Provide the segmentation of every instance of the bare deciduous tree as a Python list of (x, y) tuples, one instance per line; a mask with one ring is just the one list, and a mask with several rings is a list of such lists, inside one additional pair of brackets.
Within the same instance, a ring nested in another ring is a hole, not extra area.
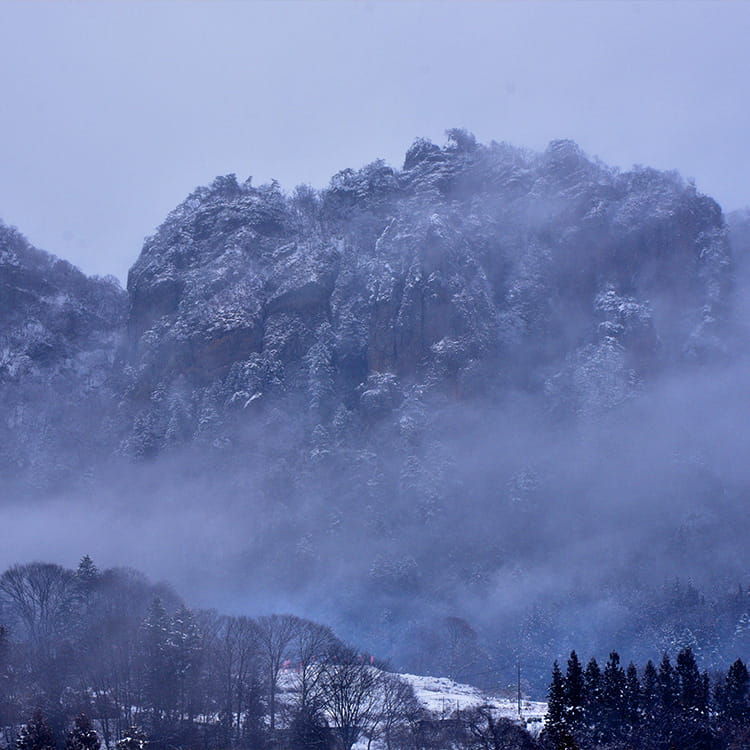
[(341, 647), (333, 652), (322, 674), (322, 687), (325, 709), (332, 722), (341, 750), (350, 750), (363, 734), (371, 734), (378, 720), (381, 697), (382, 673), (349, 648)]
[(377, 727), (378, 733), (385, 744), (387, 750), (391, 750), (397, 735), (403, 735), (405, 730), (414, 731), (419, 722), (426, 714), (416, 697), (414, 690), (411, 685), (396, 675), (384, 673), (382, 677), (381, 688), (381, 700)]
[(269, 726), (271, 733), (275, 731), (276, 723), (278, 682), (284, 663), (291, 660), (291, 648), (298, 629), (299, 618), (292, 615), (271, 615), (257, 618), (258, 645), (264, 668), (268, 700)]
[(38, 647), (48, 643), (53, 637), (61, 635), (69, 625), (71, 610), (75, 594), (74, 577), (73, 573), (56, 564), (36, 562), (22, 565), (14, 565), (0, 576), (0, 596), (5, 606), (14, 618), (24, 629), (30, 641)]
[(325, 662), (329, 656), (340, 644), (330, 628), (308, 620), (300, 619), (298, 622), (292, 652), (294, 675), (293, 681), (297, 698), (297, 707), (303, 711), (318, 709), (320, 702), (320, 686)]

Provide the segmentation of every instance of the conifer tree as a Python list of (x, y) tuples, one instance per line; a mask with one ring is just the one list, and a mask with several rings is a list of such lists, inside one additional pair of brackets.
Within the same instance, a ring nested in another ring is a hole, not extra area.
[(565, 676), (565, 722), (569, 733), (577, 738), (582, 733), (584, 726), (584, 712), (585, 690), (583, 679), (583, 668), (575, 651), (571, 651)]
[(746, 667), (741, 659), (737, 659), (730, 667), (723, 685), (718, 693), (718, 707), (724, 719), (734, 724), (746, 724), (750, 716), (750, 706), (748, 702), (750, 683), (750, 676)]
[(202, 657), (202, 640), (200, 631), (196, 623), (192, 612), (184, 605), (178, 609), (172, 619), (167, 644), (169, 649), (170, 671), (174, 676), (174, 685), (179, 713), (192, 722), (196, 712), (196, 696), (200, 675), (200, 669)]
[(663, 728), (660, 723), (661, 712), (660, 707), (660, 696), (659, 679), (656, 667), (652, 661), (648, 660), (643, 670), (640, 686), (639, 702), (637, 714), (637, 722), (632, 733), (635, 741), (645, 747), (658, 747), (660, 739), (663, 734)]
[(16, 746), (17, 750), (55, 750), (55, 741), (52, 730), (47, 723), (42, 711), (37, 707), (34, 711), (30, 720), (21, 730), (16, 741)]
[(688, 647), (678, 653), (675, 670), (676, 709), (670, 721), (672, 742), (678, 747), (710, 747), (711, 738), (708, 723), (708, 706), (707, 681), (700, 673), (692, 650)]
[(144, 750), (147, 743), (147, 738), (144, 732), (137, 726), (130, 726), (124, 733), (121, 739), (115, 744), (116, 750)]
[(566, 719), (566, 691), (565, 680), (556, 660), (553, 666), (552, 677), (548, 692), (548, 709), (545, 721), (544, 736), (545, 743), (557, 750), (566, 746), (569, 734)]
[(78, 590), (88, 595), (96, 585), (99, 580), (101, 575), (99, 570), (87, 553), (81, 560), (75, 574), (75, 582)]
[(704, 717), (708, 717), (711, 706), (710, 695), (711, 697), (711, 682), (708, 674), (705, 670), (701, 675), (701, 682), (700, 703)]
[(100, 572), (89, 556), (85, 555), (80, 562), (73, 578), (73, 595), (71, 603), (75, 610), (74, 625), (74, 631), (80, 646), (84, 649), (91, 636), (87, 629), (92, 625), (91, 616), (95, 611), (95, 606), (93, 594), (100, 580)]
[(677, 679), (676, 691), (679, 706), (683, 714), (704, 714), (707, 708), (703, 687), (703, 682), (692, 650), (688, 647), (680, 651), (677, 656), (675, 672)]
[(625, 679), (625, 716), (627, 723), (630, 727), (634, 727), (638, 725), (640, 721), (641, 693), (641, 687), (635, 665), (631, 662), (627, 667)]
[(620, 658), (618, 652), (612, 651), (602, 673), (602, 692), (603, 726), (605, 738), (613, 739), (619, 736), (625, 722), (626, 709), (625, 702), (625, 674), (620, 664)]
[(583, 669), (575, 651), (571, 651), (567, 664), (567, 669), (565, 679), (565, 699), (567, 715), (570, 726), (574, 730), (578, 729), (583, 721), (585, 700), (585, 690)]
[(159, 598), (152, 602), (143, 625), (144, 687), (146, 702), (151, 714), (151, 731), (158, 734), (162, 733), (171, 714), (177, 698), (175, 687), (174, 665), (171, 657), (170, 638), (171, 622)]
[(673, 714), (676, 708), (677, 698), (676, 677), (671, 662), (667, 653), (665, 652), (659, 667), (658, 674), (659, 712), (662, 720), (668, 720)]
[(76, 719), (73, 727), (66, 737), (65, 750), (100, 750), (101, 742), (90, 720), (86, 714), (82, 713)]
[(592, 731), (592, 739), (595, 740), (599, 737), (602, 709), (602, 674), (596, 659), (592, 658), (588, 663), (584, 675), (585, 713), (585, 721)]
[(659, 681), (657, 672), (653, 663), (650, 659), (644, 668), (641, 687), (640, 702), (640, 712), (647, 725), (654, 722), (658, 713), (659, 695)]

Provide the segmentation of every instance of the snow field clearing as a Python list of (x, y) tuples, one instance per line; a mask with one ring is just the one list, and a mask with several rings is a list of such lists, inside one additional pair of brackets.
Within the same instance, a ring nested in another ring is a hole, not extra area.
[[(460, 711), (481, 706), (488, 706), (496, 717), (505, 717), (523, 724), (533, 733), (537, 733), (541, 730), (547, 710), (547, 702), (522, 700), (520, 716), (516, 700), (503, 698), (470, 685), (459, 683), (447, 677), (440, 677), (394, 673), (394, 675), (411, 685), (420, 704), (436, 719), (447, 718), (456, 711)], [(284, 695), (294, 692), (296, 686), (295, 671), (287, 670), (281, 673), (280, 686), (280, 701), (284, 703)]]
[(448, 678), (403, 674), (399, 674), (402, 679), (411, 684), (420, 703), (429, 711), (438, 717), (450, 715), (453, 711), (466, 709), (484, 705), (491, 707), (496, 715), (516, 720), (521, 719), (531, 726), (535, 724), (541, 726), (547, 711), (546, 702), (522, 700), (520, 717), (519, 716), (517, 701), (492, 695), (470, 685), (458, 683)]

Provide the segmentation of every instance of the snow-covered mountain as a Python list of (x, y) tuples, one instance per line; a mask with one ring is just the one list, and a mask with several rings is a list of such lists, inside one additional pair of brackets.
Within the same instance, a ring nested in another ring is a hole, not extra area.
[[(640, 167), (621, 172), (587, 156), (571, 141), (556, 141), (540, 154), (497, 143), (480, 144), (466, 131), (452, 130), (444, 147), (417, 139), (399, 169), (379, 162), (337, 173), (322, 192), (303, 186), (286, 195), (276, 183), (255, 186), (229, 175), (193, 192), (145, 243), (130, 272), (125, 292), (109, 279), (88, 279), (68, 264), (31, 247), (16, 230), (0, 227), (0, 468), (5, 495), (49, 488), (72, 498), (96, 496), (100, 513), (111, 503), (164, 516), (181, 554), (201, 543), (190, 575), (234, 582), (235, 594), (291, 602), (397, 660), (405, 643), (418, 643), (424, 653), (410, 662), (465, 679), (511, 617), (518, 650), (537, 663), (569, 648), (583, 618), (537, 610), (530, 603), (574, 588), (587, 607), (603, 606), (615, 624), (628, 619), (630, 594), (666, 575), (720, 573), (722, 586), (745, 568), (743, 492), (750, 481), (738, 468), (724, 472), (715, 446), (737, 439), (737, 426), (719, 418), (726, 390), (717, 372), (739, 383), (744, 342), (746, 215), (734, 215), (729, 226), (718, 204), (675, 173)], [(203, 517), (209, 508), (210, 524), (169, 525), (176, 512)], [(132, 548), (146, 542), (134, 531)]]
[[(444, 148), (420, 139), (410, 148), (400, 171), (379, 162), (338, 173), (321, 194), (303, 186), (288, 197), (274, 184), (255, 187), (227, 175), (192, 193), (146, 242), (128, 277), (127, 299), (110, 280), (87, 279), (69, 265), (30, 247), (17, 232), (4, 227), (0, 238), (3, 329), (1, 377), (4, 384), (24, 373), (50, 385), (65, 370), (78, 379), (66, 389), (77, 395), (119, 376), (96, 441), (138, 455), (152, 454), (213, 428), (214, 436), (229, 437), (231, 415), (263, 400), (280, 404), (291, 399), (327, 431), (346, 418), (405, 420), (432, 390), (456, 399), (495, 397), (514, 388), (541, 395), (552, 409), (585, 412), (610, 408), (624, 400), (657, 371), (722, 351), (720, 328), (728, 306), (733, 266), (721, 208), (677, 175), (644, 168), (621, 173), (585, 156), (572, 141), (553, 142), (543, 154), (529, 153), (503, 144), (479, 145), (467, 132), (454, 130)], [(51, 399), (41, 399), (30, 422), (5, 399), (5, 425), (18, 424), (4, 444), (15, 444), (4, 463), (9, 468), (42, 464), (31, 447), (19, 448), (32, 421), (43, 434), (57, 429), (45, 411)], [(90, 424), (72, 417), (65, 434), (91, 435)]]
[[(140, 422), (134, 423), (130, 440), (134, 452), (160, 450), (177, 440), (196, 435), (203, 410), (243, 408), (259, 397), (279, 401), (293, 393), (315, 422), (329, 428), (336, 414), (351, 412), (366, 419), (399, 418), (430, 389), (463, 399), (517, 389), (544, 394), (551, 408), (578, 411), (607, 409), (628, 398), (639, 383), (661, 369), (713, 354), (723, 346), (718, 334), (731, 282), (731, 257), (721, 208), (677, 175), (644, 168), (621, 173), (586, 157), (572, 141), (553, 142), (543, 154), (530, 154), (503, 144), (479, 145), (465, 132), (453, 131), (445, 148), (420, 140), (409, 149), (401, 171), (377, 162), (357, 171), (343, 170), (320, 195), (303, 188), (287, 199), (276, 185), (239, 184), (231, 174), (192, 194), (146, 243), (129, 276), (129, 355)], [(183, 393), (176, 403), (154, 398), (155, 392)]]

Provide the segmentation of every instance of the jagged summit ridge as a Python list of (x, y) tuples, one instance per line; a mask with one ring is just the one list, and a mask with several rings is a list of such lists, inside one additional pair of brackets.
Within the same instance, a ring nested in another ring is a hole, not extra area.
[[(239, 391), (248, 395), (296, 390), (320, 405), (320, 392), (329, 393), (326, 413), (359, 406), (371, 380), (387, 375), (402, 395), (415, 383), (440, 384), (458, 394), (515, 387), (544, 390), (554, 398), (584, 409), (588, 401), (617, 402), (650, 370), (703, 354), (716, 343), (710, 332), (727, 300), (731, 262), (724, 221), (719, 206), (676, 175), (642, 167), (623, 173), (590, 159), (571, 141), (555, 141), (540, 155), (501, 144), (480, 145), (470, 134), (454, 129), (444, 147), (418, 139), (408, 151), (401, 171), (380, 162), (338, 173), (321, 193), (303, 187), (287, 198), (276, 184), (257, 187), (226, 176), (190, 195), (147, 242), (127, 281), (131, 307), (128, 327), (131, 359), (142, 394), (186, 378), (195, 387), (214, 386), (229, 400)], [(586, 393), (588, 387), (610, 389), (611, 393)]]
[[(225, 433), (229, 416), (249, 405), (292, 403), (325, 429), (363, 419), (402, 419), (437, 392), (450, 399), (499, 398), (513, 389), (539, 395), (560, 413), (601, 412), (629, 398), (654, 372), (713, 355), (722, 348), (721, 324), (731, 297), (732, 260), (721, 208), (677, 175), (640, 167), (623, 173), (588, 157), (571, 141), (554, 141), (540, 154), (501, 144), (480, 145), (471, 134), (454, 128), (443, 147), (419, 138), (407, 151), (401, 170), (377, 161), (358, 170), (344, 169), (320, 192), (303, 185), (287, 196), (276, 183), (257, 186), (228, 175), (194, 191), (146, 242), (128, 277), (127, 297), (110, 282), (87, 278), (67, 264), (32, 248), (17, 233), (3, 229), (0, 280), (3, 290), (3, 381), (12, 391), (15, 375), (32, 371), (43, 384), (67, 362), (71, 394), (106, 382), (111, 403), (99, 444), (137, 454), (149, 454), (208, 432)], [(98, 357), (95, 377), (79, 378), (79, 364)]]

